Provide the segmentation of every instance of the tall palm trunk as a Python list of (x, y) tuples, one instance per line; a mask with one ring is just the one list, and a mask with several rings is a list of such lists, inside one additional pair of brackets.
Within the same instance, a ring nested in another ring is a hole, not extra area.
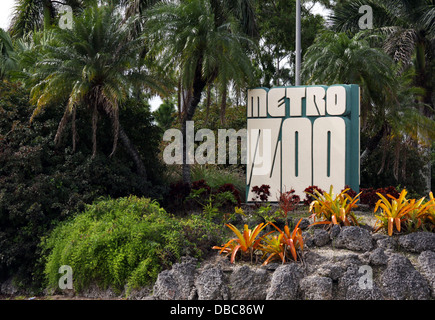
[(226, 82), (223, 86), (222, 90), (223, 90), (222, 94), (222, 98), (220, 112), (220, 121), (221, 125), (224, 125), (225, 123), (226, 105), (227, 101), (227, 91)]
[[(424, 40), (420, 39), (416, 45), (416, 80), (416, 85), (420, 87), (424, 88), (425, 92), (423, 99), (424, 105), (420, 111), (427, 117), (432, 119), (433, 114), (432, 107), (433, 109), (432, 92), (433, 88), (427, 71), (426, 64), (426, 44)], [(432, 166), (430, 157), (431, 151), (431, 144), (427, 147), (423, 147), (423, 153), (426, 158), (428, 158), (428, 162), (421, 168), (421, 172), (426, 181), (426, 191), (429, 192), (431, 191), (431, 166)]]
[[(195, 75), (193, 83), (193, 90), (192, 94), (188, 100), (183, 118), (182, 126), (183, 142), (183, 151), (184, 159), (182, 167), (182, 178), (184, 183), (188, 183), (190, 185), (191, 181), (190, 172), (190, 163), (188, 163), (188, 159), (187, 140), (187, 122), (192, 120), (196, 109), (201, 99), (202, 92), (207, 84), (207, 81), (205, 81), (202, 76), (202, 63), (198, 63), (195, 71)], [(193, 141), (195, 137), (188, 137)], [(212, 81), (208, 81), (210, 83)]]
[(361, 154), (360, 159), (360, 166), (363, 168), (370, 155), (378, 146), (382, 139), (385, 135), (385, 133), (389, 131), (390, 129), (387, 123), (384, 123), (384, 124), (381, 129), (377, 132), (375, 136), (374, 136), (369, 140), (365, 149), (363, 153)]
[(206, 127), (208, 123), (210, 109), (211, 101), (211, 85), (208, 85), (207, 88), (207, 92), (206, 109), (206, 114), (205, 119), (204, 121)]
[(51, 1), (47, 0), (45, 0), (43, 3), (43, 8), (44, 26), (44, 30), (48, 30), (51, 26), (52, 22), (52, 9), (53, 9)]
[(119, 123), (119, 137), (128, 154), (130, 155), (134, 162), (137, 170), (137, 173), (145, 180), (147, 179), (147, 175), (145, 166), (141, 158), (140, 157), (139, 153), (135, 146), (134, 146), (125, 132), (122, 126)]

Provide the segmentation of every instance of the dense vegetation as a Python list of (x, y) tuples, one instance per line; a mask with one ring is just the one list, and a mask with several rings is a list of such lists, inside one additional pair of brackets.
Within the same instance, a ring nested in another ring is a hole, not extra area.
[[(163, 131), (171, 127), (184, 129), (188, 120), (195, 120), (195, 129), (245, 128), (246, 122), (246, 87), (290, 85), (294, 83), (294, 22), (295, 0), (184, 0), (176, 2), (160, 1), (63, 1), (73, 12), (71, 29), (58, 26), (63, 14), (60, 2), (19, 0), (9, 30), (0, 30), (0, 281), (10, 278), (23, 287), (41, 290), (49, 283), (54, 288), (59, 264), (73, 265), (77, 288), (86, 286), (92, 280), (121, 289), (127, 284), (132, 288), (151, 282), (158, 272), (186, 253), (200, 257), (207, 256), (213, 245), (221, 244), (223, 223), (240, 221), (240, 205), (245, 199), (244, 167), (240, 165), (165, 165), (162, 159)], [(406, 188), (412, 198), (419, 199), (435, 188), (434, 56), (435, 18), (433, 1), (366, 1), (373, 9), (375, 28), (361, 31), (358, 27), (360, 0), (304, 1), (302, 9), (303, 83), (311, 84), (356, 83), (361, 87), (361, 187), (365, 188), (360, 200), (374, 207), (379, 200), (377, 193), (399, 197), (397, 191)], [(285, 245), (276, 235), (261, 245), (270, 258), (276, 258), (275, 251)], [(275, 217), (262, 192), (258, 213), (263, 222), (272, 221)], [(330, 19), (312, 13), (312, 3), (321, 3), (332, 11)], [(290, 193), (282, 195), (284, 212), (291, 212), (296, 201)], [(151, 111), (147, 100), (158, 93), (165, 101), (157, 110)], [(278, 229), (282, 239), (299, 238), (299, 233)], [(282, 259), (296, 260), (293, 252), (280, 254)], [(431, 225), (425, 213), (423, 226)], [(306, 189), (316, 196), (313, 185)], [(386, 218), (386, 230), (392, 230)]]
[(130, 197), (125, 198), (101, 200), (89, 206), (72, 220), (61, 224), (55, 228), (48, 238), (43, 241), (43, 251), (48, 253), (45, 269), (49, 287), (56, 290), (58, 285), (58, 270), (61, 265), (70, 265), (74, 271), (74, 288), (79, 291), (93, 282), (103, 288), (110, 286), (116, 290), (122, 291), (126, 283), (129, 290), (149, 284), (157, 278), (157, 274), (163, 269), (168, 267), (183, 255), (189, 255), (200, 259), (204, 253), (215, 241), (219, 241), (220, 227), (198, 216), (180, 220), (169, 214), (156, 202), (145, 198)]

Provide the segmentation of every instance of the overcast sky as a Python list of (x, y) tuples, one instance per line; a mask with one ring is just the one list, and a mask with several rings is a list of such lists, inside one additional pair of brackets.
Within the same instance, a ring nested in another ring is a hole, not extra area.
[(1, 28), (6, 30), (9, 26), (11, 15), (13, 11), (13, 9), (15, 5), (15, 0), (0, 0), (0, 28)]

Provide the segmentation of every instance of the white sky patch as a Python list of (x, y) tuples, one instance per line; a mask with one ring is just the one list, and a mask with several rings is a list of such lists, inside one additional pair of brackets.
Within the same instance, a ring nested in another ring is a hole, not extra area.
[(0, 3), (0, 28), (7, 30), (10, 24), (11, 19), (12, 15), (15, 5), (16, 5), (15, 0), (1, 0)]

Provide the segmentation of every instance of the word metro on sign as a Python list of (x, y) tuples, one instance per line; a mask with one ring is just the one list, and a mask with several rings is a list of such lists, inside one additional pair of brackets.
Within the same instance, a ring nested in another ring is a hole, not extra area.
[(247, 113), (248, 152), (247, 171), (247, 199), (253, 199), (252, 186), (270, 185), (272, 201), (276, 201), (280, 191), (284, 192), (293, 188), (302, 199), (305, 195), (302, 191), (309, 186), (314, 185), (328, 191), (331, 185), (339, 192), (348, 184), (354, 191), (359, 191), (359, 156), (360, 152), (359, 133), (360, 122), (359, 115), (360, 108), (359, 89), (358, 85), (335, 85), (331, 86), (309, 86), (258, 88), (248, 90)]

